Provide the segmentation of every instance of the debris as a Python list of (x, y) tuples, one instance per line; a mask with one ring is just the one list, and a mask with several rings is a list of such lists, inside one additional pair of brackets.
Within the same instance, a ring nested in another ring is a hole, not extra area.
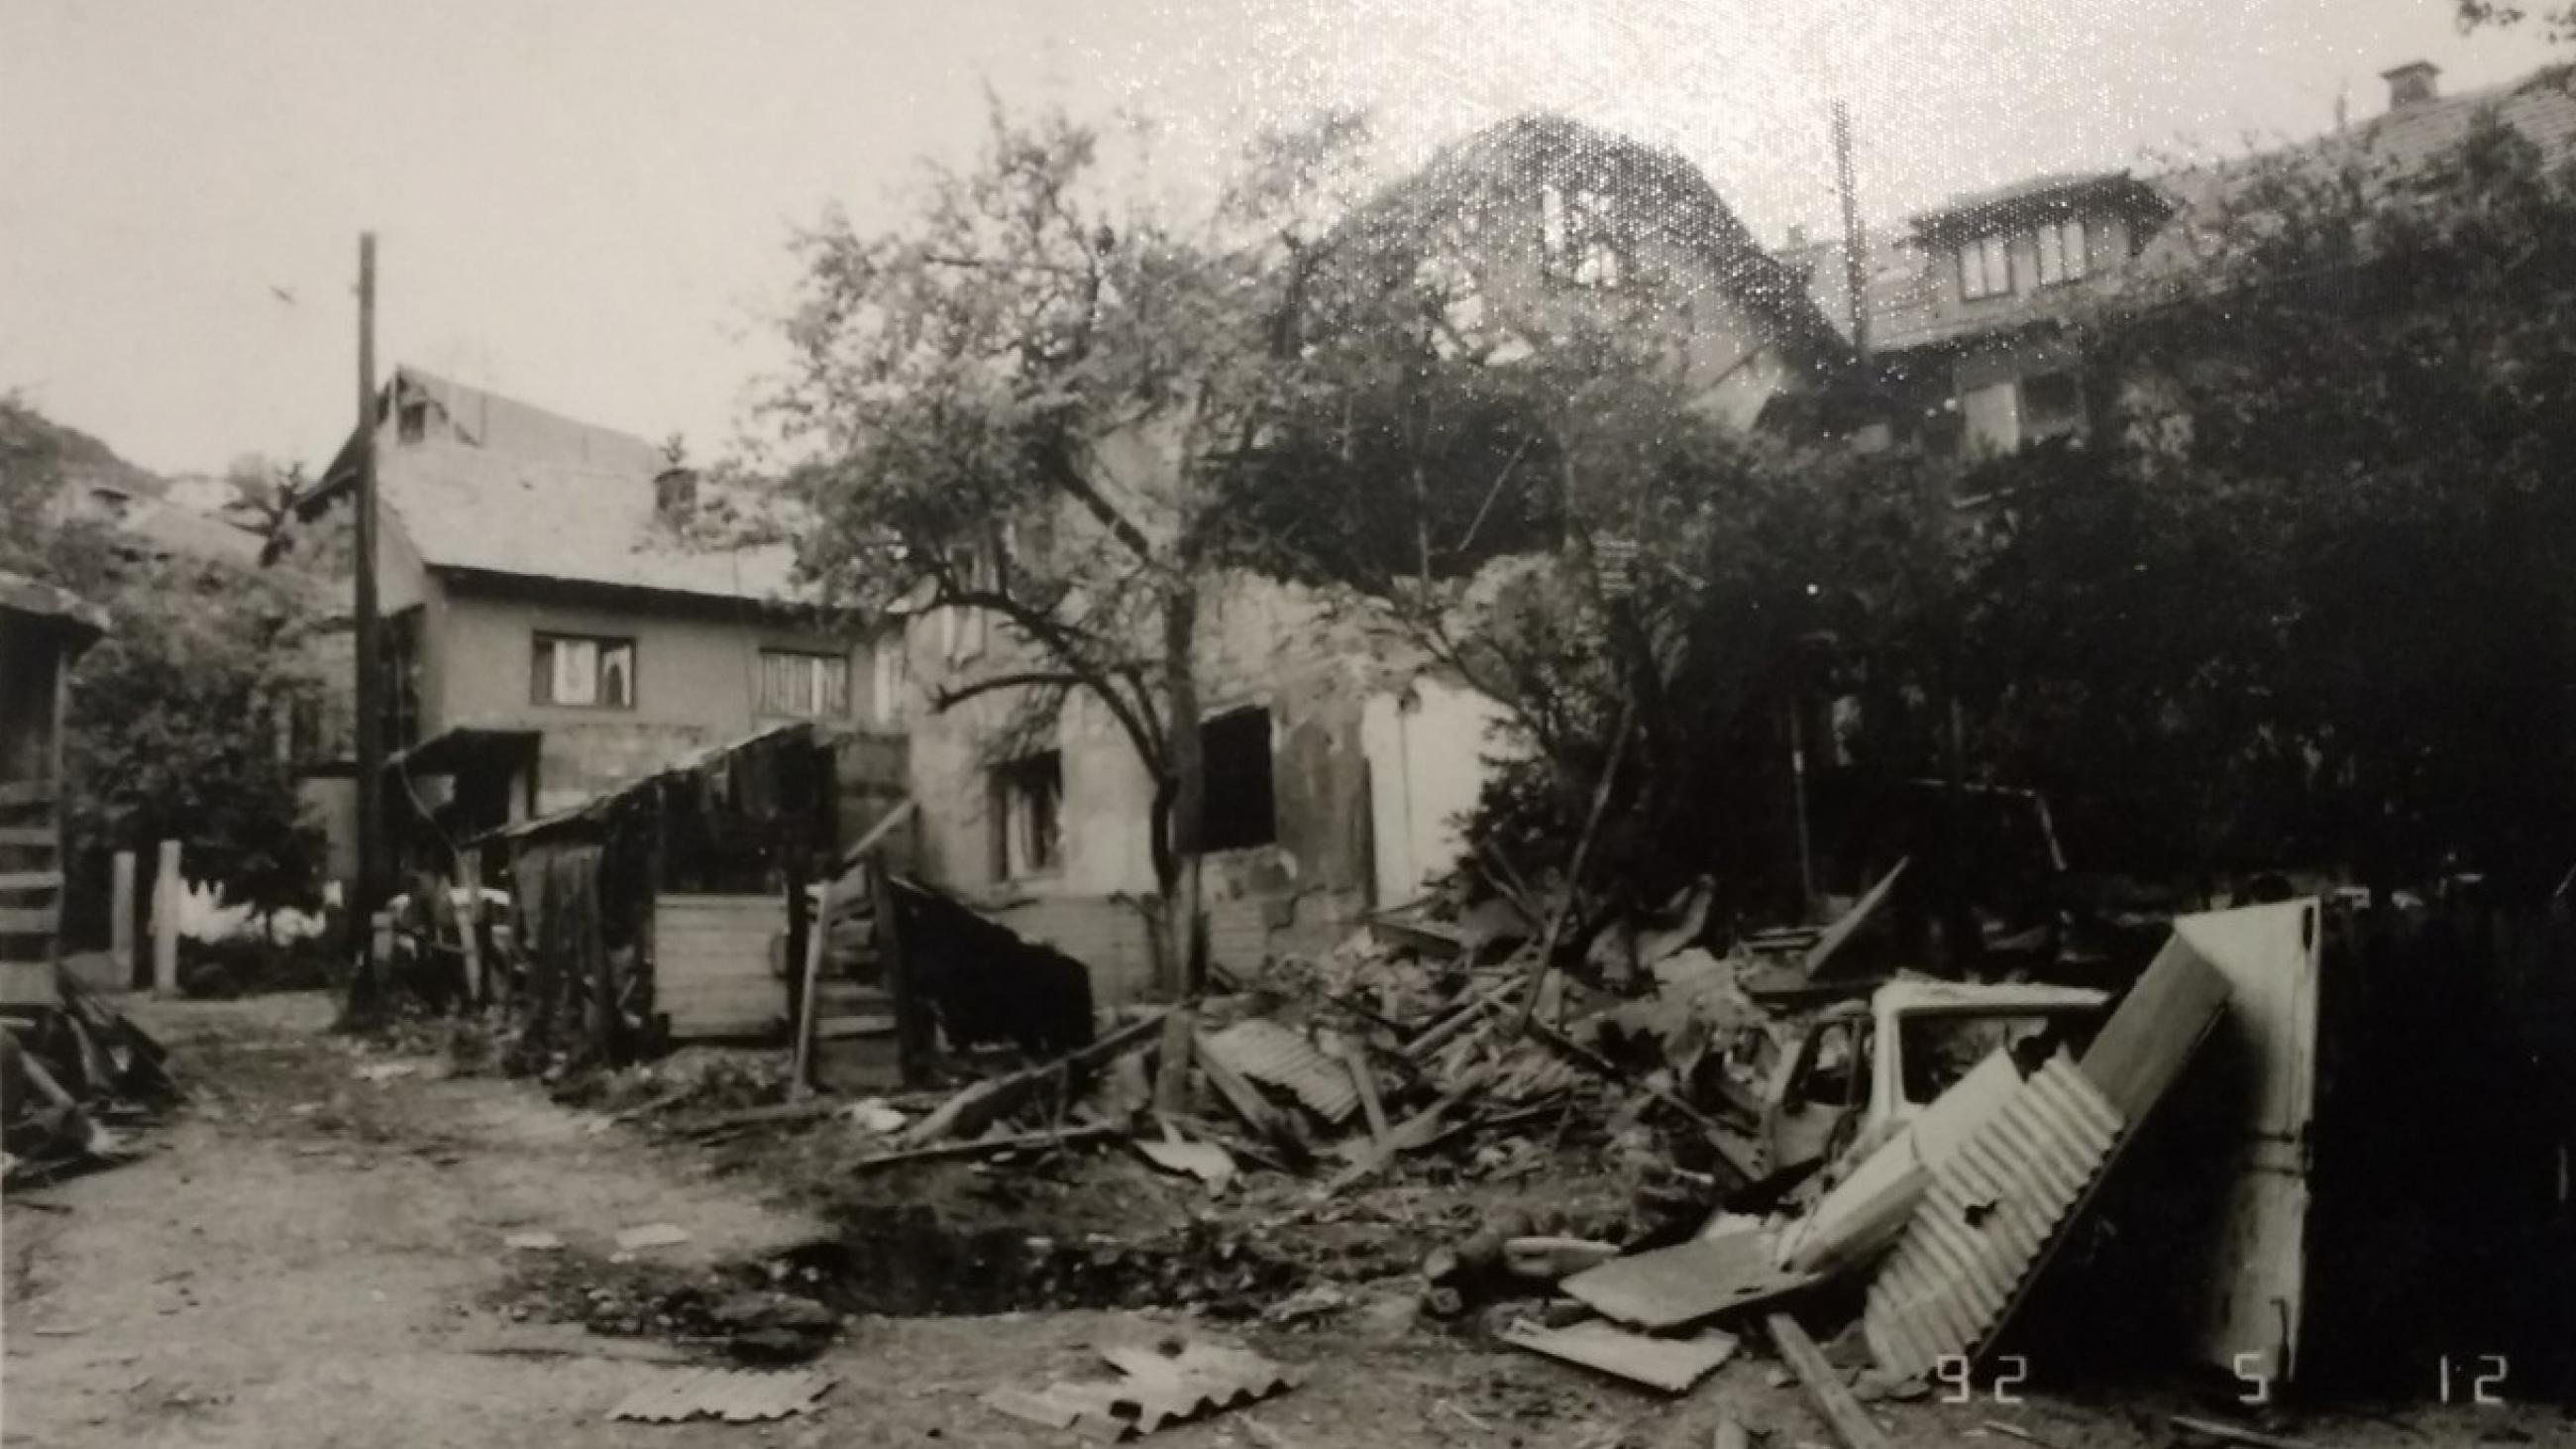
[(1510, 1344), (1675, 1394), (1684, 1392), (1731, 1356), (1738, 1342), (1733, 1336), (1710, 1329), (1690, 1339), (1657, 1338), (1631, 1332), (1593, 1320), (1562, 1329), (1543, 1329), (1515, 1322), (1502, 1336)]
[(413, 1062), (386, 1062), (365, 1065), (354, 1069), (353, 1074), (355, 1078), (377, 1084), (415, 1075), (421, 1070), (420, 1064)]
[(1144, 1048), (1160, 1031), (1164, 1013), (1159, 1012), (1136, 1019), (1088, 1045), (1039, 1066), (969, 1086), (903, 1132), (899, 1140), (907, 1146), (920, 1147), (949, 1138), (977, 1132), (1003, 1116), (1048, 1083), (1065, 1081), (1071, 1074), (1124, 1053)]
[(2171, 1415), (2168, 1420), (2177, 1428), (2222, 1442), (2250, 1446), (2254, 1449), (2320, 1449), (2308, 1441), (2292, 1439), (2222, 1422), (2181, 1415)]
[(1276, 1324), (1290, 1324), (1327, 1315), (1347, 1306), (1350, 1301), (1348, 1294), (1330, 1284), (1320, 1284), (1306, 1288), (1266, 1308), (1262, 1315), (1264, 1321)]
[(1712, 1432), (1712, 1449), (1750, 1449), (1750, 1438), (1744, 1426), (1731, 1415), (1721, 1412)]
[(1302, 1033), (1261, 1017), (1249, 1017), (1217, 1032), (1199, 1037), (1200, 1048), (1220, 1059), (1226, 1068), (1239, 1076), (1283, 1088), (1328, 1121), (1337, 1123), (1348, 1119), (1361, 1103), (1361, 1094), (1351, 1079), (1351, 1069), (1324, 1053)]
[(1373, 1140), (1383, 1149), (1388, 1139), (1389, 1127), (1373, 1070), (1369, 1063), (1365, 1043), (1353, 1040), (1345, 1043), (1343, 1055), (1353, 1085), (1356, 1090)]
[(660, 1374), (625, 1397), (608, 1415), (608, 1419), (669, 1423), (704, 1417), (736, 1423), (778, 1419), (805, 1412), (836, 1381), (818, 1372), (762, 1372), (746, 1370), (704, 1369)]
[(1250, 1404), (1295, 1387), (1296, 1379), (1278, 1366), (1243, 1350), (1192, 1341), (1185, 1346), (1105, 1349), (1101, 1354), (1122, 1376), (1109, 1382), (1055, 1382), (1036, 1392), (1006, 1386), (983, 1396), (987, 1406), (1025, 1421), (1059, 1429), (1075, 1428), (1088, 1437), (1110, 1443), (1157, 1431), (1167, 1425)]
[(630, 1252), (682, 1244), (691, 1240), (691, 1235), (685, 1230), (671, 1223), (654, 1223), (621, 1230), (614, 1236), (619, 1250)]
[(1563, 1280), (1562, 1290), (1611, 1319), (1649, 1329), (1678, 1327), (1784, 1296), (1815, 1282), (1814, 1275), (1789, 1272), (1777, 1266), (1769, 1233), (1757, 1223), (1712, 1237), (1612, 1260)]
[(2040, 1446), (2044, 1449), (2064, 1449), (2054, 1441), (2011, 1422), (1995, 1419), (1982, 1420), (1980, 1427), (1992, 1432)]
[(72, 1324), (68, 1325), (45, 1325), (32, 1327), (29, 1331), (37, 1336), (48, 1337), (74, 1337), (84, 1335), (94, 1328), (95, 1324)]
[(1810, 978), (1873, 916), (1887, 898), (1911, 861), (1903, 858), (1856, 903), (1830, 926), (1806, 949), (1801, 962), (1801, 971)]
[(1094, 1141), (1122, 1134), (1122, 1129), (1115, 1124), (1099, 1123), (1049, 1130), (947, 1143), (872, 1156), (853, 1164), (853, 1171), (866, 1172), (907, 1163), (954, 1159), (1006, 1153), (1022, 1149), (1056, 1147)]
[(2007, 1050), (1998, 1048), (1835, 1184), (1783, 1238), (1781, 1263), (1794, 1270), (1812, 1272), (1863, 1262), (1888, 1246), (1902, 1231), (1929, 1187), (1932, 1172), (1975, 1130), (1998, 1115), (2023, 1082)]
[(515, 1251), (553, 1251), (565, 1247), (564, 1240), (557, 1234), (545, 1230), (508, 1234), (504, 1240), (505, 1247)]
[(1619, 1250), (1615, 1245), (1591, 1240), (1557, 1236), (1526, 1236), (1507, 1239), (1501, 1246), (1502, 1265), (1512, 1276), (1528, 1281), (1554, 1283), (1618, 1257)]
[(882, 1099), (870, 1098), (851, 1104), (843, 1114), (867, 1132), (882, 1136), (899, 1132), (910, 1120), (905, 1114), (887, 1105)]
[(1163, 1140), (1137, 1140), (1132, 1145), (1151, 1162), (1167, 1171), (1197, 1177), (1213, 1189), (1221, 1189), (1236, 1176), (1237, 1166), (1226, 1149), (1213, 1143), (1186, 1141), (1168, 1121), (1163, 1124)]
[(1945, 1356), (1977, 1357), (2017, 1304), (2047, 1248), (2103, 1168), (2125, 1124), (2111, 1102), (2062, 1053), (2045, 1064), (1932, 1174), (1931, 1186), (1869, 1292), (1864, 1322), (1868, 1342), (1880, 1365), (1899, 1377), (1927, 1373)]
[(1772, 1312), (1764, 1320), (1775, 1347), (1805, 1387), (1813, 1405), (1849, 1449), (1894, 1449), (1890, 1440), (1852, 1394), (1842, 1378), (1795, 1319), (1785, 1312)]

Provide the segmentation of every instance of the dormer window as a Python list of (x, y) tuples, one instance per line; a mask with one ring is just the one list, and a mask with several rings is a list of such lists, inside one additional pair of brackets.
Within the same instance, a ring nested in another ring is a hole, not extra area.
[(1973, 239), (1962, 244), (1958, 254), (1961, 296), (1970, 301), (2009, 294), (2012, 290), (2009, 249), (2006, 238), (1999, 233)]
[(2074, 282), (2086, 277), (2090, 272), (2087, 236), (2084, 222), (2074, 217), (2044, 223), (2036, 233), (2037, 274), (2039, 283), (2043, 286)]

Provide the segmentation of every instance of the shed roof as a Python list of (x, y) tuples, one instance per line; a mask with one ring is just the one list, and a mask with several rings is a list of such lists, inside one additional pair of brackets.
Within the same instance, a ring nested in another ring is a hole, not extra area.
[(31, 617), (73, 633), (81, 646), (109, 630), (109, 618), (103, 609), (52, 583), (0, 570), (0, 611)]

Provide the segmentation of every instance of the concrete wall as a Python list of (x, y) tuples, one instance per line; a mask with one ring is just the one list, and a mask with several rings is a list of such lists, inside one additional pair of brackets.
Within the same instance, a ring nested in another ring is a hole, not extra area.
[[(864, 650), (761, 616), (750, 606), (710, 600), (505, 593), (441, 580), (428, 601), (433, 611), (424, 649), (424, 735), (458, 725), (542, 730), (536, 810), (540, 814), (568, 806), (668, 763), (693, 749), (734, 739), (782, 719), (757, 712), (758, 654), (764, 648), (847, 652), (851, 659), (851, 712), (823, 723), (851, 726), (868, 717), (871, 672)], [(540, 632), (630, 638), (636, 642), (634, 704), (629, 708), (595, 708), (538, 704), (530, 681), (535, 638)]]
[[(1456, 841), (1438, 822), (1472, 802), (1482, 780), (1483, 721), (1492, 707), (1455, 687), (1428, 680), (1420, 690), (1409, 745), (1392, 732), (1396, 699), (1413, 681), (1413, 672), (1330, 630), (1312, 599), (1267, 580), (1243, 578), (1207, 607), (1199, 653), (1204, 712), (1211, 717), (1255, 705), (1269, 711), (1276, 838), (1271, 844), (1210, 854), (1203, 879), (1214, 960), (1248, 970), (1268, 956), (1329, 950), (1381, 896), (1375, 822), (1384, 819), (1427, 822), (1407, 835), (1397, 871), (1407, 882), (1445, 868)], [(1072, 700), (1051, 739), (1063, 762), (1062, 857), (1056, 870), (1006, 880), (995, 873), (990, 779), (992, 741), (1009, 721), (1012, 702), (996, 695), (940, 715), (914, 710), (910, 774), (923, 807), (921, 857), (928, 878), (993, 910), (1000, 921), (1093, 966), (1098, 997), (1123, 1001), (1151, 991), (1148, 940), (1133, 901), (1155, 893), (1150, 842), (1151, 782), (1127, 737), (1096, 702)], [(934, 620), (913, 628), (914, 677), (934, 681), (944, 666)], [(960, 679), (1004, 665), (996, 658), (959, 665)], [(1370, 746), (1373, 713), (1393, 745)]]
[(1498, 749), (1492, 727), (1504, 715), (1501, 706), (1479, 692), (1427, 675), (1400, 689), (1379, 690), (1366, 700), (1362, 720), (1363, 742), (1369, 769), (1376, 898), (1381, 905), (1395, 905), (1417, 897), (1458, 863), (1466, 848), (1462, 819), (1473, 810), (1491, 769), (1489, 759)]

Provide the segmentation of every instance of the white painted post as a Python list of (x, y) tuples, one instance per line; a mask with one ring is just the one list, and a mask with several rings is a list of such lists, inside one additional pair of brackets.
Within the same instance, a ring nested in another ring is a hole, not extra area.
[(118, 990), (129, 990), (135, 985), (136, 951), (135, 913), (136, 905), (136, 856), (132, 850), (119, 850), (113, 854), (111, 905), (111, 955), (116, 967)]
[(181, 843), (175, 840), (162, 840), (158, 847), (158, 868), (154, 889), (152, 916), (154, 976), (154, 989), (162, 995), (176, 994), (178, 988), (178, 950), (180, 903), (185, 890), (180, 877)]

